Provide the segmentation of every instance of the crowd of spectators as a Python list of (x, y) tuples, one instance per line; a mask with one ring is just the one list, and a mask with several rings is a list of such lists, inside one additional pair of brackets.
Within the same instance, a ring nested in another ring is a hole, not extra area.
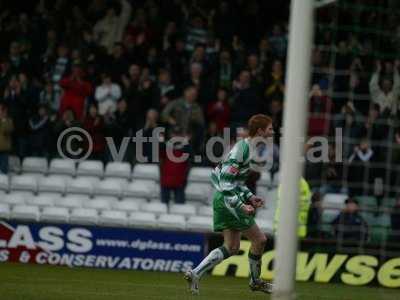
[[(273, 116), (277, 128), (280, 128), (284, 85), (284, 66), (287, 44), (286, 19), (288, 3), (278, 6), (282, 12), (270, 19), (264, 17), (273, 5), (255, 1), (214, 2), (176, 1), (167, 4), (161, 1), (95, 0), (87, 2), (61, 1), (38, 1), (22, 8), (4, 1), (0, 18), (0, 32), (3, 46), (0, 52), (0, 95), (2, 106), (2, 119), (7, 120), (0, 130), (0, 163), (2, 172), (7, 172), (7, 157), (11, 153), (22, 159), (27, 156), (55, 157), (59, 154), (56, 145), (57, 138), (64, 129), (79, 126), (89, 132), (93, 141), (92, 159), (110, 160), (104, 137), (112, 137), (117, 148), (125, 137), (133, 136), (141, 128), (149, 137), (156, 126), (179, 127), (183, 134), (189, 138), (193, 154), (203, 154), (206, 138), (222, 134), (224, 127), (232, 127), (232, 137), (236, 138), (236, 129), (245, 126), (250, 116), (262, 112)], [(135, 154), (131, 145), (125, 159), (135, 163)], [(144, 154), (151, 155), (145, 145)]]
[[(0, 171), (7, 172), (8, 155), (54, 157), (58, 155), (56, 143), (58, 137), (65, 129), (78, 126), (89, 132), (94, 143), (90, 159), (111, 160), (104, 137), (112, 137), (117, 148), (127, 138), (143, 128), (143, 136), (151, 136), (153, 128), (162, 126), (189, 139), (189, 153), (204, 155), (204, 145), (208, 138), (222, 135), (224, 127), (230, 127), (233, 139), (254, 113), (266, 113), (273, 118), (278, 148), (284, 105), (286, 52), (288, 39), (287, 24), (289, 1), (275, 4), (270, 1), (162, 1), (94, 0), (86, 2), (76, 1), (41, 1), (27, 3), (23, 9), (7, 2), (1, 2), (0, 31), (3, 46), (0, 51)], [(325, 136), (330, 137), (328, 160), (320, 163), (307, 162), (305, 175), (313, 189), (323, 193), (331, 191), (355, 195), (372, 194), (380, 198), (386, 195), (396, 195), (400, 176), (400, 132), (397, 128), (399, 112), (400, 63), (395, 54), (400, 44), (399, 16), (389, 10), (370, 10), (367, 5), (383, 5), (377, 0), (345, 2), (333, 10), (329, 7), (318, 10), (312, 60), (313, 70), (309, 101), (308, 137)], [(337, 157), (335, 150), (338, 146), (333, 139), (337, 128), (342, 130), (342, 157)], [(123, 159), (135, 164), (135, 154), (131, 146)], [(144, 145), (143, 154), (152, 161), (150, 145)], [(170, 189), (166, 188), (163, 195), (168, 202)], [(321, 146), (317, 142), (309, 144), (310, 148)], [(204, 157), (203, 164), (210, 164)]]

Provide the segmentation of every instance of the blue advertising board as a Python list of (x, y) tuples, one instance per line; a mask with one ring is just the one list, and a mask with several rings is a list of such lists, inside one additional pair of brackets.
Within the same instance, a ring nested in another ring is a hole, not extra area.
[(176, 232), (122, 228), (86, 226), (63, 224), (0, 222), (0, 262), (15, 262), (56, 265), (62, 265), (72, 267), (86, 267), (156, 271), (182, 272), (198, 264), (204, 256), (205, 238), (203, 234), (183, 232)]

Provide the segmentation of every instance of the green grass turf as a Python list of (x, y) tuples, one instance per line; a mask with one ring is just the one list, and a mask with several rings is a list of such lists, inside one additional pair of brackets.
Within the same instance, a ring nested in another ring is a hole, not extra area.
[[(242, 278), (206, 276), (201, 283), (201, 295), (196, 297), (190, 295), (187, 291), (187, 287), (180, 274), (172, 273), (106, 270), (83, 268), (74, 268), (34, 265), (30, 265), (6, 263), (0, 263), (0, 300), (85, 300), (112, 299), (118, 300), (133, 299), (170, 300), (174, 299), (221, 300), (270, 299), (269, 295), (252, 292), (247, 288), (247, 280)], [(337, 284), (297, 283), (297, 289), (300, 300), (317, 300), (321, 299), (338, 300), (400, 300), (400, 291), (396, 290), (373, 287), (353, 287)]]

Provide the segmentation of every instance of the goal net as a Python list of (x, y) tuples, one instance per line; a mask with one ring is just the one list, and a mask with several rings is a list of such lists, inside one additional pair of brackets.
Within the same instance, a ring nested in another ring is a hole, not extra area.
[[(321, 161), (305, 160), (305, 177), (314, 192), (309, 217), (308, 236), (320, 242), (320, 245), (331, 245), (332, 251), (373, 255), (383, 260), (398, 256), (400, 252), (399, 218), (400, 200), (399, 202), (400, 164), (399, 96), (400, 86), (398, 51), (400, 44), (400, 30), (398, 12), (400, 2), (394, 1), (347, 1), (341, 0), (319, 8), (315, 11), (315, 30), (312, 60), (312, 87), (310, 92), (308, 128), (309, 148), (314, 149), (320, 147)], [(328, 137), (328, 150), (322, 140), (311, 137)]]

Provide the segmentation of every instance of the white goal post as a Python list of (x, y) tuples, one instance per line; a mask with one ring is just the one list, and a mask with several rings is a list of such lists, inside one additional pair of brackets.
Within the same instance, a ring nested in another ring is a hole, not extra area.
[(297, 238), (298, 216), (299, 181), (303, 170), (301, 160), (304, 150), (304, 143), (308, 106), (308, 93), (310, 80), (311, 62), (311, 51), (313, 39), (313, 22), (314, 0), (292, 0), (290, 13), (289, 42), (287, 61), (285, 99), (284, 104), (283, 141), (281, 161), (281, 184), (280, 215), (276, 239), (276, 252), (274, 278), (275, 285), (272, 300), (290, 300), (295, 299), (295, 288), (296, 264), (298, 237)]

